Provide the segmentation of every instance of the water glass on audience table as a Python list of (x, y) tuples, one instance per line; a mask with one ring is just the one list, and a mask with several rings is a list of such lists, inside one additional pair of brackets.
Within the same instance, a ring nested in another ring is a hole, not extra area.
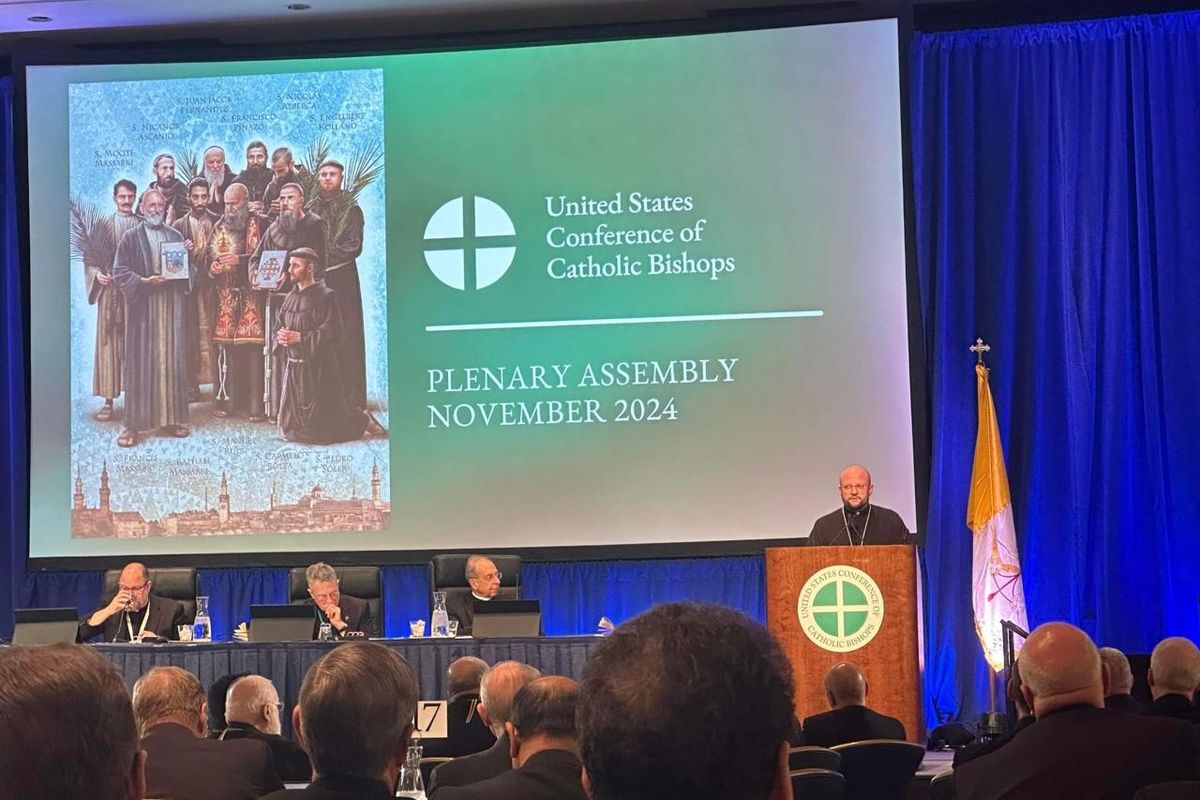
[(458, 636), (459, 620), (452, 618), (450, 618), (447, 623), (447, 636), (450, 638), (454, 638)]
[(410, 638), (420, 638), (424, 636), (426, 623), (423, 619), (417, 619), (413, 620), (410, 620)]
[(406, 755), (406, 760), (401, 770), (397, 786), (395, 797), (413, 800), (427, 800), (422, 775), (420, 771), (420, 763), (423, 752), (423, 748), (418, 738), (410, 741)]

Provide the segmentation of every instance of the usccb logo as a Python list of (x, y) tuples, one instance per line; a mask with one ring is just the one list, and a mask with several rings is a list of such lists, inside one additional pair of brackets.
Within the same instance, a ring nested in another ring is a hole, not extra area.
[(424, 254), (427, 265), (435, 277), (444, 284), (458, 290), (483, 289), (497, 282), (508, 271), (515, 257), (515, 229), (509, 216), (498, 204), (484, 197), (475, 196), (471, 198), (458, 197), (445, 203), (434, 212), (426, 226), (424, 234)]
[(879, 631), (884, 617), (884, 603), (882, 593), (873, 579), (866, 573), (852, 566), (836, 565), (824, 569), (812, 575), (800, 590), (797, 605), (797, 614), (803, 631), (812, 642), (824, 650), (841, 653), (857, 650), (869, 643)]

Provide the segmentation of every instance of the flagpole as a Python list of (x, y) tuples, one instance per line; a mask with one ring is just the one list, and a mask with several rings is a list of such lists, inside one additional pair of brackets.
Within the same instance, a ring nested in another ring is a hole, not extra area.
[[(988, 664), (989, 713), (993, 716), (996, 712), (996, 681), (998, 673)], [(983, 359), (984, 353), (990, 351), (990, 346), (984, 343), (981, 338), (977, 338), (974, 345), (968, 349), (977, 356), (977, 364), (982, 365), (986, 368)]]
[(984, 715), (983, 726), (987, 738), (1003, 733), (1003, 715), (997, 712), (998, 702), (1003, 702), (1005, 685), (998, 691), (996, 685), (1002, 674), (1004, 658), (1000, 653), (1005, 620), (1023, 621), (1026, 617), (1009, 488), (994, 404), (989, 384), (989, 371), (983, 357), (992, 348), (978, 337), (969, 349), (976, 357), (975, 371), (977, 391), (978, 426), (968, 502), (967, 527), (972, 531), (972, 603), (977, 631), (988, 665), (988, 699), (990, 711)]

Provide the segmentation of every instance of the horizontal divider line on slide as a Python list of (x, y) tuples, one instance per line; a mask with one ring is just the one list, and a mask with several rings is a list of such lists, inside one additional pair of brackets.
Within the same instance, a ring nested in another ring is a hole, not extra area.
[(473, 323), (442, 325), (430, 325), (425, 327), (425, 332), (442, 332), (565, 327), (583, 327), (588, 326), (698, 322), (818, 317), (823, 316), (823, 309), (810, 310), (694, 315), (563, 320), (522, 321), (485, 323)]

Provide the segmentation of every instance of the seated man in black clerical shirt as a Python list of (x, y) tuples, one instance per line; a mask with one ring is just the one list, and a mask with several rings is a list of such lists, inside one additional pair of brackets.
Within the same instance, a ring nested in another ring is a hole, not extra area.
[(135, 562), (126, 565), (120, 574), (117, 593), (111, 601), (92, 612), (79, 626), (79, 641), (85, 641), (99, 634), (105, 642), (126, 642), (157, 638), (178, 639), (177, 627), (190, 622), (180, 602), (151, 593), (152, 582), (144, 565)]
[(495, 743), (496, 739), (479, 713), (481, 681), (488, 668), (488, 664), (477, 657), (465, 656), (452, 661), (446, 672), (447, 700), (447, 734), (445, 739), (427, 739), (423, 741), (423, 757), (455, 758), (485, 751)]
[(1193, 696), (1200, 683), (1200, 648), (1186, 637), (1169, 637), (1158, 643), (1152, 652), (1148, 677), (1153, 702), (1148, 710), (1151, 715), (1185, 719), (1194, 723), (1200, 723), (1200, 709), (1193, 705)]
[(499, 592), (503, 575), (490, 558), (480, 555), (470, 555), (466, 565), (466, 577), (471, 590), (470, 594), (452, 595), (447, 599), (447, 610), (449, 617), (458, 620), (460, 634), (471, 634), (473, 627), (473, 620), (476, 603), (487, 602), (495, 598)]
[(223, 701), (224, 711), (223, 729), (217, 738), (222, 740), (255, 739), (265, 742), (271, 750), (275, 769), (284, 782), (309, 782), (312, 776), (312, 769), (309, 757), (300, 746), (281, 735), (283, 706), (276, 689), (270, 680), (258, 675), (246, 675), (232, 682)]
[(494, 777), (471, 785), (439, 789), (436, 800), (587, 800), (581, 780), (581, 768), (575, 723), (578, 686), (574, 680), (560, 676), (546, 676), (531, 682), (518, 691), (513, 704), (512, 718), (506, 725), (513, 768)]
[(1118, 649), (1110, 647), (1103, 647), (1099, 649), (1103, 667), (1108, 673), (1108, 683), (1104, 702), (1106, 708), (1113, 708), (1136, 713), (1147, 713), (1148, 709), (1138, 700), (1132, 696), (1134, 682), (1131, 666), (1126, 655)]
[(827, 699), (831, 710), (805, 719), (803, 725), (805, 744), (824, 747), (871, 739), (888, 739), (905, 740), (906, 733), (902, 723), (897, 719), (877, 713), (866, 706), (868, 684), (860, 668), (851, 662), (842, 662), (831, 668), (824, 678)]
[(839, 489), (843, 507), (817, 519), (807, 541), (810, 546), (848, 546), (902, 544), (908, 543), (910, 531), (896, 511), (869, 503), (874, 489), (869, 472), (861, 465), (850, 465), (842, 471), (839, 478)]
[(331, 627), (331, 633), (338, 638), (344, 638), (351, 634), (360, 634), (366, 637), (379, 637), (380, 633), (377, 622), (371, 612), (369, 603), (365, 600), (340, 593), (340, 582), (334, 569), (328, 564), (319, 562), (308, 567), (306, 571), (306, 579), (310, 601), (315, 607), (314, 632), (312, 637), (317, 638), (320, 624), (328, 623)]

